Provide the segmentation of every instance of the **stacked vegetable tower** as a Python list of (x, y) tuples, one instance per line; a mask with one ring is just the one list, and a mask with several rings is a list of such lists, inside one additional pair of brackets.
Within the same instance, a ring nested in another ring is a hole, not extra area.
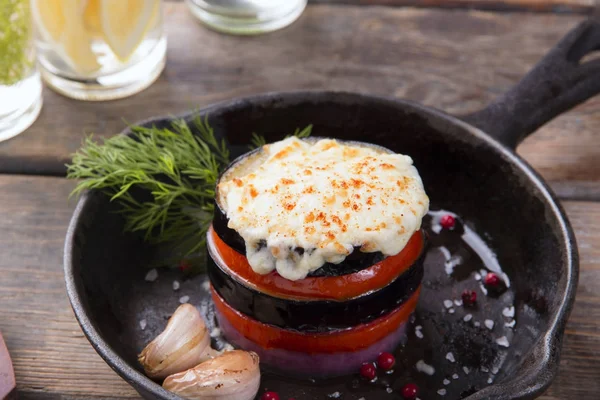
[(208, 271), (220, 326), (226, 338), (235, 345), (258, 353), (263, 363), (282, 372), (305, 376), (334, 376), (357, 371), (362, 363), (376, 358), (381, 352), (393, 350), (405, 337), (406, 322), (416, 306), (423, 274), (422, 256), (425, 239), (420, 227), (429, 205), (421, 180), (410, 158), (370, 144), (310, 138), (302, 140), (293, 137), (260, 148), (237, 159), (222, 173), (217, 186), (215, 216), (207, 237), (210, 258)]

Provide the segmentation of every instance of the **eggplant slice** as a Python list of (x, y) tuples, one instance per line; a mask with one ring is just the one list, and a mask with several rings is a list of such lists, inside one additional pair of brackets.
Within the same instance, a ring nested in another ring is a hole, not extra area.
[(246, 315), (263, 323), (283, 328), (296, 330), (307, 333), (326, 332), (349, 328), (366, 323), (391, 312), (407, 301), (420, 286), (424, 273), (423, 264), (426, 245), (426, 241), (418, 258), (412, 266), (385, 287), (345, 301), (315, 300), (309, 301), (278, 298), (251, 288), (238, 281), (213, 260), (213, 257), (208, 257), (207, 272), (212, 285), (218, 294), (233, 308)]

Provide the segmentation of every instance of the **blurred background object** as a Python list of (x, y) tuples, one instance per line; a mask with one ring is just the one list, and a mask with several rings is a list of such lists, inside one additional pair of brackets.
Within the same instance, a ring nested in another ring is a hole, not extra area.
[(42, 105), (40, 76), (35, 67), (35, 55), (32, 37), (31, 17), (29, 4), (29, 0), (0, 0), (0, 142), (15, 136), (29, 127), (35, 120), (39, 114)]
[(0, 334), (0, 399), (8, 399), (12, 398), (13, 391), (15, 387), (15, 379), (14, 372), (10, 356), (7, 349), (5, 344), (1, 332)]
[(154, 82), (164, 68), (166, 57), (166, 37), (163, 31), (162, 5), (160, 0), (31, 0), (31, 7), (36, 29), (36, 37), (39, 67), (43, 78), (50, 87), (66, 96), (82, 100), (108, 100), (126, 97), (139, 92)]
[(269, 32), (283, 28), (291, 24), (301, 15), (307, 4), (307, 0), (186, 0), (193, 14), (201, 21), (213, 29), (226, 33), (246, 35), (259, 34)]

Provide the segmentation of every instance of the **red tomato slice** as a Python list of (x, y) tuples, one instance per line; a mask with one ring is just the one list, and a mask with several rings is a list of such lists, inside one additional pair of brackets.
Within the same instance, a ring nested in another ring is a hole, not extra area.
[(362, 324), (352, 328), (328, 333), (303, 333), (291, 330), (287, 330), (259, 322), (237, 311), (230, 306), (211, 288), (212, 297), (218, 312), (237, 330), (246, 338), (266, 349), (282, 349), (306, 353), (325, 353), (352, 352), (366, 348), (381, 340), (396, 330), (402, 323), (407, 322), (410, 315), (415, 310), (420, 291), (420, 286), (415, 293), (404, 303), (400, 307), (388, 314), (366, 324)]
[(256, 290), (276, 297), (300, 300), (335, 300), (342, 301), (354, 298), (385, 287), (409, 268), (419, 258), (424, 242), (422, 231), (415, 232), (403, 250), (397, 255), (388, 257), (370, 267), (354, 273), (335, 277), (309, 277), (296, 281), (292, 281), (282, 277), (275, 271), (265, 275), (261, 275), (254, 272), (248, 262), (246, 257), (227, 245), (216, 233), (211, 226), (208, 236), (208, 245), (214, 260), (229, 274), (243, 284)]

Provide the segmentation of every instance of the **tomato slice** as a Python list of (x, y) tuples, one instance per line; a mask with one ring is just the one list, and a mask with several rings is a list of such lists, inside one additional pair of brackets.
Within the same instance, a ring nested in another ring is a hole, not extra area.
[(325, 353), (352, 352), (366, 348), (381, 340), (396, 330), (402, 323), (407, 322), (410, 315), (415, 310), (420, 291), (420, 286), (415, 293), (404, 303), (400, 307), (388, 314), (366, 324), (362, 324), (349, 329), (325, 333), (303, 333), (296, 331), (284, 329), (259, 322), (237, 311), (230, 306), (211, 287), (211, 294), (217, 310), (240, 334), (265, 349), (282, 349), (306, 353)]
[(354, 298), (384, 287), (394, 280), (414, 264), (420, 256), (424, 242), (422, 231), (415, 232), (405, 247), (399, 254), (388, 257), (366, 269), (350, 274), (332, 277), (309, 277), (296, 281), (292, 281), (282, 277), (275, 271), (265, 275), (260, 275), (253, 271), (245, 256), (226, 244), (211, 227), (208, 236), (208, 248), (215, 262), (225, 271), (240, 282), (251, 288), (276, 297), (298, 300), (333, 300), (342, 301)]

